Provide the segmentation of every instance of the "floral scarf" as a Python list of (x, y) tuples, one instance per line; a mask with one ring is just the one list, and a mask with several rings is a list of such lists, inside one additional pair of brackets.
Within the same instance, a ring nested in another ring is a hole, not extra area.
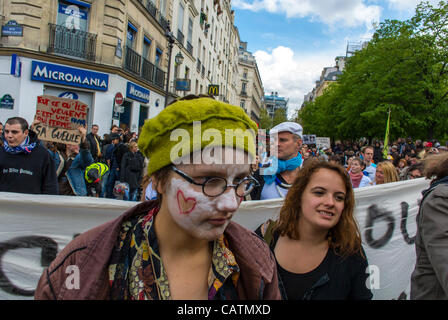
[[(172, 300), (168, 279), (159, 252), (159, 247), (153, 225), (154, 217), (160, 208), (155, 207), (147, 215), (134, 217), (130, 220), (123, 223), (118, 239), (109, 263), (110, 298), (114, 300)], [(208, 284), (209, 288), (208, 295), (208, 300), (217, 300), (238, 299), (236, 285), (239, 275), (239, 268), (223, 234), (219, 239), (211, 243), (213, 247), (212, 261)]]

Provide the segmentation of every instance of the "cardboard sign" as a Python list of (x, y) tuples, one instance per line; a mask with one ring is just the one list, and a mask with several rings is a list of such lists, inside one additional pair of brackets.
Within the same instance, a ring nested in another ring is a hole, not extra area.
[(81, 133), (76, 129), (80, 126), (86, 125), (87, 117), (88, 105), (78, 100), (57, 97), (46, 95), (42, 95), (37, 98), (36, 118), (41, 123), (35, 126), (35, 130), (40, 140), (63, 143), (66, 144), (79, 144), (81, 141)]
[(326, 137), (316, 137), (316, 144), (318, 148), (323, 149), (327, 148), (328, 150), (331, 147), (331, 143), (330, 138)]

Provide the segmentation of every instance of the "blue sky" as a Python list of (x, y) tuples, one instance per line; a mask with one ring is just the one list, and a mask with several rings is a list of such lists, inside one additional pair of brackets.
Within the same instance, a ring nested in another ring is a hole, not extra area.
[[(386, 19), (407, 19), (413, 16), (419, 0), (232, 0), (232, 6), (235, 11), (235, 24), (239, 31), (241, 40), (248, 42), (248, 50), (256, 56), (258, 66), (266, 93), (278, 91), (279, 95), (289, 98), (289, 115), (292, 116), (297, 108), (301, 105), (305, 94), (312, 90), (324, 67), (333, 66), (335, 57), (341, 55), (345, 55), (348, 41), (357, 41), (368, 40), (373, 32), (372, 22), (382, 22)], [(439, 0), (431, 0), (431, 4), (436, 4)]]

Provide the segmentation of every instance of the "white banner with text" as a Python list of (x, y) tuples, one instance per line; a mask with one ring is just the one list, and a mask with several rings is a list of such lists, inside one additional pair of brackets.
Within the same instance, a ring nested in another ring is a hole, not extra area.
[[(81, 233), (117, 217), (137, 203), (117, 200), (82, 197), (34, 195), (0, 192), (0, 300), (32, 299), (35, 288), (43, 271), (68, 242)], [(429, 186), (429, 180), (420, 179), (368, 187), (355, 190), (356, 206), (356, 217), (363, 240), (363, 245), (370, 266), (366, 272), (370, 274), (366, 284), (371, 288), (375, 299), (409, 299), (410, 279), (416, 260), (414, 244), (417, 227), (416, 220), (421, 192)], [(277, 218), (283, 199), (243, 202), (237, 213), (234, 217), (234, 221), (253, 231), (269, 218)]]

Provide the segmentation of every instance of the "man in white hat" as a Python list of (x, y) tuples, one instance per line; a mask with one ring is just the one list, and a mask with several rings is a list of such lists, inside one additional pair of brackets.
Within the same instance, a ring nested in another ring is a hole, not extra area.
[(284, 198), (293, 182), (299, 170), (302, 163), (302, 157), (299, 152), (303, 141), (303, 129), (298, 123), (292, 122), (283, 122), (274, 127), (270, 131), (271, 141), (273, 141), (273, 146), (274, 150), (271, 149), (271, 157), (274, 156), (277, 161), (273, 161), (273, 166), (266, 170), (261, 171), (259, 180), (260, 186), (256, 191), (251, 194), (251, 200), (261, 200), (279, 198)]

